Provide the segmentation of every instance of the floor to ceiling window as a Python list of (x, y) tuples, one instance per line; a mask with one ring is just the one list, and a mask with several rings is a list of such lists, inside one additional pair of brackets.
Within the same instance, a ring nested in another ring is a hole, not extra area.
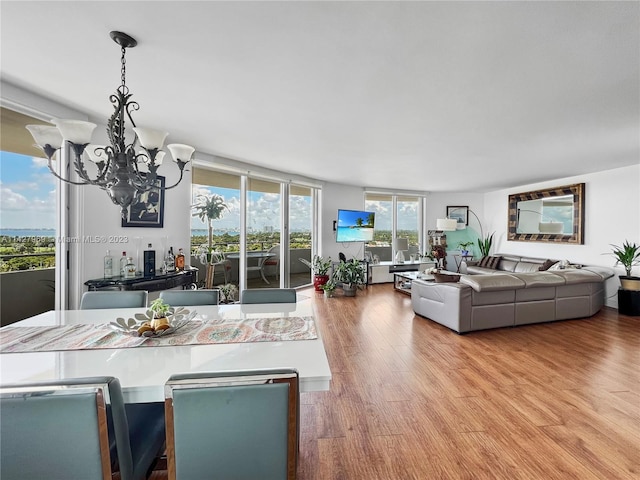
[[(57, 190), (55, 177), (48, 171), (46, 159), (41, 151), (32, 146), (33, 140), (24, 126), (28, 124), (45, 124), (39, 120), (7, 109), (1, 108), (2, 149), (0, 157), (0, 284), (2, 325), (55, 308), (56, 276), (55, 272), (56, 251), (62, 243), (57, 230)], [(14, 302), (15, 298), (22, 296), (29, 291), (29, 302)]]
[[(312, 283), (310, 271), (299, 259), (310, 259), (312, 248), (314, 199), (314, 188), (258, 178), (195, 167), (193, 171), (191, 241), (192, 265), (200, 269), (199, 282), (201, 286), (217, 287), (225, 283), (231, 283), (241, 288), (296, 287)], [(224, 205), (218, 218), (211, 219), (206, 216), (206, 201)], [(209, 226), (211, 226), (211, 248), (209, 248)], [(206, 263), (213, 264), (214, 268), (207, 268)]]
[(365, 197), (365, 210), (376, 212), (375, 223), (374, 240), (365, 244), (365, 249), (382, 261), (392, 261), (394, 252), (392, 247), (394, 238), (408, 238), (409, 249), (406, 255), (416, 254), (422, 251), (422, 233), (423, 229), (422, 212), (424, 198), (420, 196), (397, 195), (391, 194), (366, 192)]
[(288, 284), (291, 288), (311, 283), (311, 273), (308, 267), (299, 260), (304, 259), (311, 261), (313, 222), (313, 192), (311, 188), (297, 185), (291, 185), (289, 191), (289, 266), (288, 271), (289, 279)]

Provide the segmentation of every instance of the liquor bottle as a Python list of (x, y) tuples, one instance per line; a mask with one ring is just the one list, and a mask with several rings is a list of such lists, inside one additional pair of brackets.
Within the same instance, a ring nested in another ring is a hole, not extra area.
[(182, 247), (181, 249), (180, 247), (175, 263), (176, 265), (176, 269), (179, 271), (183, 271), (185, 267), (185, 258)]
[(148, 242), (148, 249), (143, 252), (144, 260), (143, 264), (144, 268), (143, 272), (145, 277), (151, 277), (155, 276), (155, 252), (152, 248), (152, 244)]
[(175, 272), (176, 268), (175, 262), (175, 258), (173, 254), (172, 247), (171, 247), (169, 251), (168, 251), (164, 261), (165, 263), (166, 272), (169, 273)]
[(127, 260), (126, 251), (124, 251), (123, 250), (122, 255), (120, 258), (120, 266), (119, 270), (120, 272), (120, 276), (125, 277), (125, 267), (127, 264)]
[(126, 278), (135, 278), (136, 274), (136, 266), (131, 256), (129, 256), (126, 260), (127, 262), (124, 268), (124, 271), (123, 276)]
[(104, 278), (112, 278), (113, 276), (113, 258), (110, 254), (110, 250), (107, 250), (104, 259)]

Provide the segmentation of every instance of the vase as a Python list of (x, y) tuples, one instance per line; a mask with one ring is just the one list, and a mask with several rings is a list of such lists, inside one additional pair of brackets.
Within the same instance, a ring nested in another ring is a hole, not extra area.
[(357, 286), (355, 285), (351, 285), (343, 284), (342, 289), (343, 287), (344, 296), (349, 297), (354, 297), (356, 296)]
[(319, 275), (315, 274), (313, 280), (313, 284), (316, 292), (322, 292), (323, 290), (321, 286), (327, 283), (329, 279), (329, 275)]
[(619, 277), (622, 289), (626, 290), (635, 291), (640, 291), (640, 277), (634, 276), (626, 276), (620, 275)]

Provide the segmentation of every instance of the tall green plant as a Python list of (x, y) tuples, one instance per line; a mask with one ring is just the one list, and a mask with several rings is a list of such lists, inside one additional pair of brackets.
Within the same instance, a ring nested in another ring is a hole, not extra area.
[(477, 239), (477, 243), (482, 257), (488, 256), (492, 245), (494, 235), (495, 231), (486, 237)]
[(192, 216), (197, 217), (208, 224), (208, 252), (210, 256), (213, 249), (213, 220), (220, 219), (225, 209), (229, 207), (225, 204), (222, 196), (215, 194), (209, 196), (203, 195), (198, 195), (196, 204), (192, 206), (193, 212)]
[(612, 253), (616, 258), (616, 265), (621, 264), (625, 268), (626, 276), (631, 276), (632, 266), (640, 264), (640, 245), (632, 244), (627, 241), (625, 241), (621, 247), (616, 245), (610, 245), (615, 248)]

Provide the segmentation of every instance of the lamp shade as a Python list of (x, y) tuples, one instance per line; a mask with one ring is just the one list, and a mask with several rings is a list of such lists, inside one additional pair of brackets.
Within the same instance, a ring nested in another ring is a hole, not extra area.
[(97, 125), (94, 123), (84, 121), (58, 119), (53, 121), (58, 128), (64, 139), (78, 145), (84, 145), (90, 143), (92, 134)]
[(33, 137), (37, 145), (44, 147), (45, 145), (49, 145), (55, 149), (59, 149), (62, 145), (63, 139), (62, 135), (57, 127), (53, 126), (39, 125), (27, 125), (26, 127)]
[(455, 219), (443, 218), (445, 219), (437, 219), (436, 229), (440, 231), (455, 231), (457, 227), (457, 220)]
[(407, 238), (395, 238), (394, 243), (393, 241), (393, 246), (396, 251), (402, 251), (407, 250), (409, 249), (408, 240)]

